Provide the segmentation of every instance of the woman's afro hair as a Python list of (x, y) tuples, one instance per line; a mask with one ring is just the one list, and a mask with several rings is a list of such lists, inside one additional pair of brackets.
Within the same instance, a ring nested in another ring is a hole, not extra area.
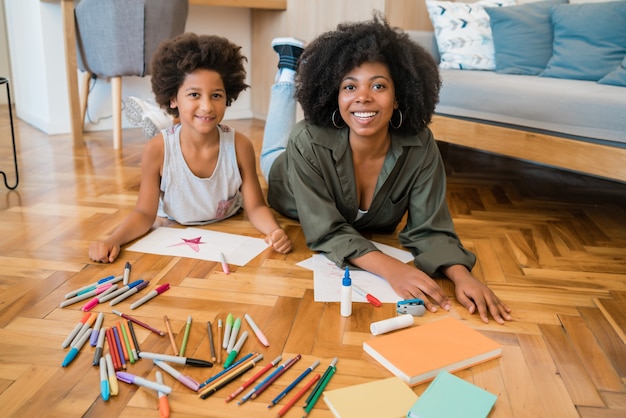
[(338, 94), (341, 81), (348, 72), (366, 62), (376, 62), (385, 64), (389, 69), (395, 88), (397, 101), (403, 116), (403, 124), (396, 130), (402, 133), (415, 134), (424, 129), (430, 122), (439, 98), (439, 92), (441, 85), (437, 64), (429, 52), (411, 40), (406, 33), (389, 25), (385, 18), (376, 13), (370, 21), (339, 24), (336, 30), (324, 33), (310, 43), (299, 58), (296, 79), (296, 96), (303, 109), (305, 118), (315, 124), (322, 126), (333, 126), (331, 116), (338, 107)]

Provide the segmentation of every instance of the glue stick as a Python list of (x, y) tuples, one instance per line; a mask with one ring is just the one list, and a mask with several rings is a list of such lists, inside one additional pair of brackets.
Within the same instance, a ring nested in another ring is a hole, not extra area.
[(341, 300), (340, 311), (342, 316), (347, 317), (351, 316), (352, 310), (352, 290), (351, 279), (349, 273), (349, 269), (350, 268), (346, 267), (342, 281), (341, 294)]

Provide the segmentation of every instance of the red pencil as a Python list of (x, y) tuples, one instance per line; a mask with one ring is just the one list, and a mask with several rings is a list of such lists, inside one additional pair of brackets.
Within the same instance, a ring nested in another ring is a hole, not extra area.
[(318, 373), (312, 377), (312, 378), (299, 392), (294, 395), (277, 414), (278, 417), (282, 417), (315, 383), (320, 379), (321, 375)]
[(269, 363), (253, 376), (245, 382), (225, 399), (225, 402), (229, 402), (242, 392), (244, 390), (255, 382), (256, 380), (281, 361), (282, 356), (278, 356), (276, 359)]
[(122, 370), (121, 363), (119, 359), (119, 355), (116, 343), (115, 342), (113, 333), (112, 328), (107, 328), (105, 332), (106, 337), (109, 348), (115, 371), (119, 371)]

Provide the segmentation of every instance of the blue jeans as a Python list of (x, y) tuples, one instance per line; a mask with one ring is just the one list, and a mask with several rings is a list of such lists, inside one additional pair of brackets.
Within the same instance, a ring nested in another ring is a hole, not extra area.
[(296, 112), (295, 83), (283, 82), (272, 85), (270, 102), (265, 125), (263, 141), (260, 158), (260, 169), (266, 181), (268, 180), (271, 167), (278, 156), (285, 151), (291, 130), (295, 124)]

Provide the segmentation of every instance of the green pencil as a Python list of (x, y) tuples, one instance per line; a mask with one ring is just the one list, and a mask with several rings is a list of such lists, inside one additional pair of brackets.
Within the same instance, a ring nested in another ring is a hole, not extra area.
[(189, 315), (187, 321), (182, 342), (179, 354), (182, 358), (184, 355), (189, 336), (191, 325), (192, 319), (191, 315)]
[(336, 370), (336, 366), (332, 366), (332, 367), (326, 377), (321, 383), (318, 389), (314, 394), (312, 398), (304, 408), (304, 413), (305, 411), (304, 417), (307, 417), (311, 411), (327, 385), (332, 377)]

